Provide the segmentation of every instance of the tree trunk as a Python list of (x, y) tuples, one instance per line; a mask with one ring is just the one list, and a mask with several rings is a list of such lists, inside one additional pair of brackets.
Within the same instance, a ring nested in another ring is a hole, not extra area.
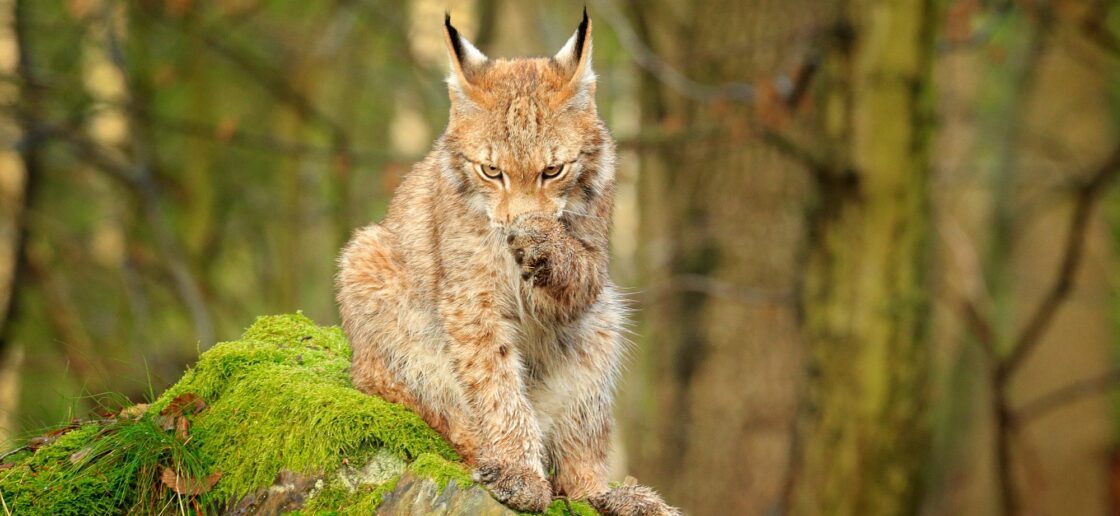
[(932, 119), (931, 66), (936, 15), (933, 0), (865, 0), (844, 6), (832, 54), (825, 69), (827, 91), (822, 96), (824, 113), (839, 113), (840, 119), (824, 125), (831, 141), (841, 142), (849, 164), (820, 174), (820, 202), (813, 215), (803, 290), (804, 333), (810, 352), (809, 397), (800, 438), (803, 444), (793, 499), (793, 512), (808, 514), (915, 514), (921, 501), (921, 468), (929, 440), (927, 415), (929, 302), (926, 275), (929, 252), (929, 136)]
[(811, 33), (815, 17), (810, 1), (767, 0), (747, 2), (632, 2), (634, 27), (661, 60), (696, 84), (683, 86), (662, 75), (644, 74), (640, 87), (644, 136), (664, 134), (665, 141), (642, 147), (639, 183), (642, 264), (644, 281), (640, 334), (642, 355), (634, 363), (642, 385), (621, 389), (630, 399), (620, 400), (632, 474), (662, 490), (670, 502), (694, 514), (762, 514), (774, 510), (783, 490), (802, 371), (794, 299), (806, 184), (805, 173), (754, 136), (749, 126), (756, 106), (718, 92), (729, 83), (765, 84), (804, 59), (803, 47), (788, 44), (791, 35)]

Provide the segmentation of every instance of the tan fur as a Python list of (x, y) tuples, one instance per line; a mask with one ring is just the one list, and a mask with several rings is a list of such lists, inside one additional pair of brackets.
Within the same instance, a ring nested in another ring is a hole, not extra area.
[[(427, 157), (415, 166), (396, 192), (384, 222), (358, 230), (340, 255), (337, 296), (344, 328), (353, 345), (352, 376), (357, 388), (412, 408), (449, 440), (498, 499), (519, 510), (542, 511), (556, 494), (595, 501), (616, 514), (672, 514), (656, 494), (612, 504), (606, 481), (613, 387), (623, 352), (624, 307), (619, 293), (607, 276), (608, 242), (614, 192), (614, 144), (595, 110), (589, 23), (555, 58), (489, 60), (471, 46), (456, 52), (457, 34), (448, 22), (446, 34), (453, 66), (449, 83), (452, 105), (448, 127)], [(542, 177), (550, 165), (566, 166), (555, 180)]]

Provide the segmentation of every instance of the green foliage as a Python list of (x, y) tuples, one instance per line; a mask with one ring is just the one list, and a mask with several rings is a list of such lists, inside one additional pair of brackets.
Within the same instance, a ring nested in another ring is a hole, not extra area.
[(25, 458), (13, 468), (0, 474), (0, 493), (5, 507), (14, 513), (50, 513), (64, 515), (113, 512), (119, 507), (111, 488), (120, 482), (119, 477), (102, 478), (92, 475), (81, 475), (68, 458), (79, 450), (100, 430), (94, 425), (88, 425), (62, 436), (53, 444), (39, 450), (35, 455)]
[[(0, 490), (9, 508), (18, 513), (80, 514), (118, 512), (134, 508), (154, 508), (154, 504), (197, 503), (204, 507), (232, 501), (272, 484), (281, 469), (304, 475), (324, 475), (350, 463), (362, 463), (382, 449), (413, 462), (413, 471), (444, 484), (451, 479), (471, 483), (452, 448), (411, 411), (353, 389), (348, 374), (350, 349), (339, 328), (320, 328), (301, 314), (261, 317), (239, 340), (219, 344), (202, 355), (197, 364), (148, 408), (147, 413), (135, 421), (123, 416), (106, 424), (90, 423), (61, 436), (57, 441), (17, 460), (17, 465), (0, 473)], [(395, 483), (395, 479), (376, 485), (362, 485), (354, 493), (339, 484), (328, 485), (312, 505), (326, 511), (344, 507), (355, 513), (369, 513)], [(180, 437), (160, 424), (160, 414), (176, 397), (195, 393), (207, 406), (189, 418), (189, 436)], [(211, 473), (221, 473), (218, 482), (195, 500), (183, 501), (159, 483), (159, 475), (167, 465), (189, 478), (204, 479)]]
[[(150, 416), (135, 421), (127, 419), (108, 423), (88, 423), (63, 435), (53, 443), (18, 461), (14, 467), (0, 475), (0, 491), (9, 510), (16, 514), (102, 514), (124, 511), (158, 512), (157, 507), (186, 503), (182, 497), (160, 487), (158, 478), (166, 465), (186, 478), (205, 478), (207, 466), (198, 459), (197, 451), (157, 425)], [(196, 503), (201, 507), (209, 506), (211, 497), (203, 495)]]

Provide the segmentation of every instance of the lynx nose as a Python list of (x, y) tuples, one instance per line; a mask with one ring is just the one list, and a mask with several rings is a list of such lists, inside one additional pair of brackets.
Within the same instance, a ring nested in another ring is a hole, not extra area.
[(529, 198), (513, 198), (509, 204), (506, 213), (506, 223), (508, 224), (513, 222), (524, 215), (540, 212), (542, 211), (535, 199)]

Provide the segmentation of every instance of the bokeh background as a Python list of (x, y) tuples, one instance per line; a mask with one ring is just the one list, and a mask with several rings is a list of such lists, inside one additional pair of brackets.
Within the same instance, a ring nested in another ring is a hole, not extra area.
[[(615, 475), (632, 474), (692, 514), (1120, 514), (1120, 421), (1115, 388), (1120, 381), (1120, 103), (1120, 6), (1106, 0), (589, 0), (600, 113), (619, 142), (619, 184), (613, 243), (613, 277), (632, 294), (635, 347), (618, 397)], [(235, 338), (257, 315), (300, 310), (323, 325), (337, 323), (332, 284), (336, 254), (353, 229), (381, 217), (397, 183), (443, 129), (448, 106), (441, 24), (446, 9), (465, 36), (490, 56), (552, 55), (575, 29), (583, 3), (521, 0), (0, 0), (0, 442), (11, 444), (40, 428), (88, 414), (107, 400), (144, 401), (170, 384), (213, 342)]]

